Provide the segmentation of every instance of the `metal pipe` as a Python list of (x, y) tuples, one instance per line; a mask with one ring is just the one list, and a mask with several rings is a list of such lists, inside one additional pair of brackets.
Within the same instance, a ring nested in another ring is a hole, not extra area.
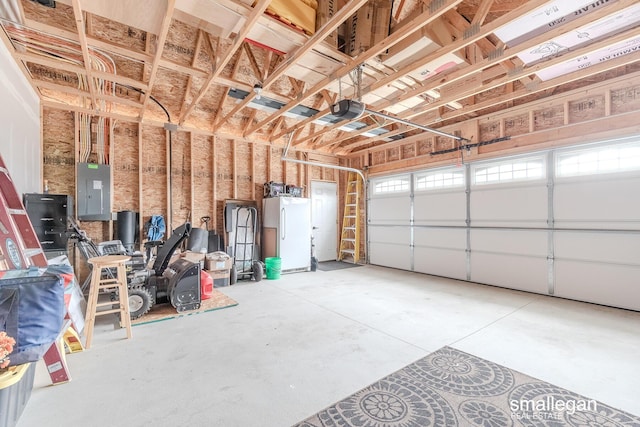
[(380, 117), (394, 121), (400, 123), (414, 127), (419, 129), (434, 133), (442, 136), (447, 137), (460, 141), (469, 141), (468, 139), (451, 134), (444, 132), (425, 126), (402, 119), (372, 110), (366, 108), (363, 110), (372, 115)]
[(366, 183), (366, 179), (362, 171), (358, 169), (353, 168), (344, 166), (329, 164), (322, 163), (296, 159), (282, 157), (281, 160), (287, 162), (297, 163), (329, 168), (358, 173), (361, 178), (363, 179), (363, 183)]

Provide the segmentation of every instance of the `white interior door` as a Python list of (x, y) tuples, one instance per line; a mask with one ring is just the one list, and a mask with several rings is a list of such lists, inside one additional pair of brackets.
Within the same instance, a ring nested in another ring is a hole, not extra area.
[(333, 182), (315, 181), (311, 181), (312, 221), (312, 233), (314, 240), (316, 258), (320, 261), (336, 260), (337, 248), (337, 238), (338, 234), (337, 227), (338, 220), (337, 213), (338, 208), (337, 201), (337, 183)]

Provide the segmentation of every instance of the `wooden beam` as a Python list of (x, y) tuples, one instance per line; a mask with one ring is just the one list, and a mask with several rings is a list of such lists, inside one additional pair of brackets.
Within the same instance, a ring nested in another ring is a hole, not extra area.
[[(212, 125), (212, 128), (214, 132), (218, 130), (222, 125), (225, 121), (223, 117), (223, 106), (226, 99), (231, 88), (227, 87), (224, 91), (224, 95), (225, 96), (221, 97), (219, 107), (216, 113), (216, 115)], [(240, 65), (239, 59), (234, 65), (231, 75), (232, 78), (235, 78)]]
[(198, 94), (185, 111), (183, 115), (179, 119), (179, 124), (182, 125), (188, 116), (195, 108), (195, 107), (205, 95), (214, 81), (222, 72), (226, 66), (231, 60), (236, 52), (242, 45), (245, 38), (258, 20), (262, 15), (268, 6), (271, 0), (259, 0), (232, 44), (225, 54), (224, 58), (217, 64), (217, 68), (209, 76)]
[(396, 10), (396, 12), (394, 16), (394, 20), (397, 21), (401, 20), (400, 19), (400, 16), (405, 4), (405, 0), (400, 0), (400, 1)]
[(99, 107), (96, 96), (97, 91), (95, 87), (96, 83), (93, 77), (91, 59), (88, 48), (85, 30), (85, 23), (82, 10), (80, 4), (80, 0), (72, 0), (72, 3), (80, 45), (82, 53), (85, 71), (89, 88), (90, 96), (92, 103), (92, 108), (98, 111)]
[(253, 109), (249, 115), (246, 119), (246, 124), (245, 124), (243, 132), (251, 125), (256, 116), (258, 111), (257, 109)]
[[(361, 53), (349, 61), (335, 72), (320, 81), (297, 99), (288, 103), (267, 118), (260, 122), (245, 135), (246, 137), (268, 123), (274, 120), (305, 100), (319, 92), (329, 84), (335, 80), (348, 74), (357, 66), (376, 56), (396, 44), (400, 42), (429, 23), (433, 21), (449, 10), (460, 4), (463, 0), (445, 0), (439, 8), (434, 11), (428, 10), (422, 13), (400, 28), (391, 35), (378, 43), (366, 51)], [(545, 2), (542, 0), (533, 0), (530, 2)]]
[(213, 225), (213, 230), (217, 230), (217, 164), (216, 160), (217, 156), (216, 154), (217, 152), (216, 148), (217, 138), (215, 135), (211, 137), (212, 165), (212, 205), (213, 213), (212, 219)]
[[(348, 4), (343, 7), (310, 38), (303, 44), (289, 55), (287, 55), (287, 59), (278, 66), (262, 84), (263, 89), (268, 88), (304, 55), (309, 52), (317, 45), (321, 43), (329, 34), (335, 30), (364, 4), (368, 0), (351, 0)], [(225, 120), (229, 118), (247, 105), (253, 100), (256, 95), (254, 92), (250, 92), (225, 118)], [(255, 132), (256, 127), (251, 133)]]
[(471, 26), (476, 25), (482, 25), (487, 16), (490, 11), (492, 6), (493, 6), (494, 0), (483, 0), (479, 6), (477, 7), (475, 15), (471, 23)]
[(251, 143), (249, 144), (250, 150), (250, 165), (251, 181), (250, 179), (251, 184), (250, 199), (252, 200), (256, 200), (255, 188), (256, 184), (255, 177), (255, 144)]
[[(194, 198), (195, 188), (194, 171), (195, 167), (194, 158), (194, 134), (190, 132), (190, 142), (189, 140), (190, 146), (190, 211), (192, 216), (195, 211), (195, 196)], [(192, 218), (192, 224), (195, 220), (195, 218)]]
[[(194, 56), (191, 63), (191, 67), (195, 67), (202, 44), (204, 38), (204, 34), (202, 30), (198, 30), (198, 33)], [(189, 75), (186, 88), (181, 103), (180, 118), (183, 114), (186, 106), (187, 99), (191, 90), (193, 82), (193, 76)]]
[(139, 124), (137, 124), (138, 136), (137, 147), (138, 145), (138, 171), (137, 175), (138, 193), (139, 219), (139, 229), (140, 243), (142, 244), (144, 237), (143, 229), (144, 225), (144, 215), (143, 190), (144, 189), (143, 182), (142, 166), (143, 164), (143, 155), (144, 151), (143, 149), (142, 126)]
[[(148, 81), (147, 80), (148, 89), (145, 93), (145, 98), (143, 101), (144, 106), (149, 102), (155, 81), (157, 77), (157, 73), (164, 48), (165, 42), (170, 28), (176, 0), (167, 0), (167, 5), (166, 12), (161, 24), (159, 33), (156, 40), (156, 51), (152, 61), (151, 72)], [(143, 119), (146, 109), (147, 108), (143, 108), (140, 114), (140, 118)]]
[(261, 75), (262, 77), (263, 72), (260, 68), (251, 47), (249, 43), (244, 42), (242, 45), (244, 51), (249, 61), (254, 73), (255, 77), (258, 82), (262, 81)]

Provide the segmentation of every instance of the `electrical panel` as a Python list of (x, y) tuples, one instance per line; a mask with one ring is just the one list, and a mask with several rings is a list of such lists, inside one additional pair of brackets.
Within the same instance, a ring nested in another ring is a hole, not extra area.
[(111, 172), (110, 165), (89, 163), (78, 163), (77, 168), (77, 218), (80, 220), (111, 220), (111, 196), (110, 192), (111, 182)]

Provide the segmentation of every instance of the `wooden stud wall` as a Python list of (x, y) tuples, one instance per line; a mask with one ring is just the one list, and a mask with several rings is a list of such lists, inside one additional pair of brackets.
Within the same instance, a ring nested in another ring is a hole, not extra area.
[[(210, 228), (224, 234), (223, 207), (226, 199), (255, 200), (260, 210), (264, 183), (269, 180), (304, 187), (304, 195), (308, 197), (308, 178), (332, 180), (339, 178), (334, 170), (315, 166), (311, 167), (281, 161), (282, 148), (189, 132), (177, 131), (171, 133), (172, 151), (172, 182), (173, 228), (179, 226), (190, 216), (193, 227), (204, 227), (201, 217), (211, 216)], [(130, 210), (140, 212), (140, 232), (144, 240), (143, 225), (153, 215), (161, 215), (168, 219), (168, 153), (167, 148), (169, 132), (162, 127), (119, 120), (115, 124), (112, 162), (112, 175), (113, 190), (112, 211)], [(76, 155), (76, 132), (75, 113), (44, 107), (42, 117), (44, 179), (48, 180), (51, 193), (76, 195), (75, 173)], [(114, 238), (109, 221), (83, 221), (80, 225), (93, 241), (100, 242)], [(337, 159), (331, 156), (324, 156), (321, 160), (337, 164)], [(288, 155), (293, 158), (303, 158), (302, 153), (290, 151)]]

